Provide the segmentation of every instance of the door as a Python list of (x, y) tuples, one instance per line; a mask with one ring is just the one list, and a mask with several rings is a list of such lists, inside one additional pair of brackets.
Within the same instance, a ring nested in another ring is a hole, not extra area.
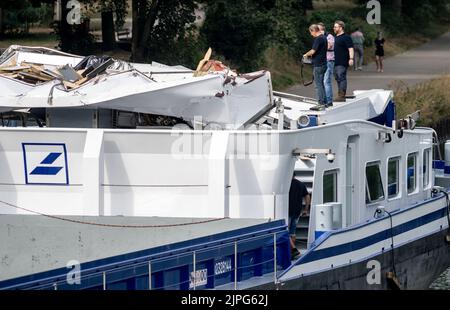
[(343, 209), (343, 228), (352, 225), (355, 221), (355, 216), (357, 216), (357, 194), (355, 191), (355, 185), (357, 181), (358, 183), (357, 177), (358, 165), (357, 167), (358, 159), (358, 146), (359, 136), (355, 135), (349, 137), (347, 142), (346, 155), (346, 169), (345, 167), (346, 175), (346, 185), (345, 206)]

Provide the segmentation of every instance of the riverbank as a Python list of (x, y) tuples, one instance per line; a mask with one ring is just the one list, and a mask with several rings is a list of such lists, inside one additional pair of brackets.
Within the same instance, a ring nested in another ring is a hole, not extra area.
[[(271, 47), (266, 52), (265, 58), (266, 60), (266, 67), (272, 74), (274, 89), (284, 91), (297, 84), (301, 84), (300, 73), (300, 66), (299, 59), (296, 59), (284, 49), (280, 49), (276, 47)], [(402, 34), (386, 37), (385, 52), (385, 58), (387, 59), (404, 53), (426, 44), (450, 31), (450, 24), (434, 24), (424, 33), (410, 34), (406, 36)], [(375, 61), (374, 46), (364, 48), (365, 55), (364, 66), (374, 66)]]

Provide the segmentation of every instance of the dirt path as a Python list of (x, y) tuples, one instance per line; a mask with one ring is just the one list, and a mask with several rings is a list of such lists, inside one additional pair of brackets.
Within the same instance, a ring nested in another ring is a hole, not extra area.
[[(363, 67), (363, 71), (349, 71), (348, 78), (348, 94), (351, 94), (353, 90), (376, 89), (374, 88), (390, 89), (393, 81), (399, 81), (411, 86), (424, 81), (446, 74), (450, 73), (450, 32), (449, 32), (419, 47), (398, 55), (385, 59), (384, 63), (385, 65), (384, 73), (377, 73), (375, 62)], [(315, 97), (314, 86), (305, 87), (302, 85), (296, 85), (289, 88), (287, 92), (310, 97)], [(333, 89), (336, 93), (336, 84), (334, 80)]]

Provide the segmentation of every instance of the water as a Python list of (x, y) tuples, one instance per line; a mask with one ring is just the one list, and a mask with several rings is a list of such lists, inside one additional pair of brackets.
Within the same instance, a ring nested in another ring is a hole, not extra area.
[(449, 268), (442, 274), (431, 284), (430, 289), (439, 290), (450, 290), (450, 268)]

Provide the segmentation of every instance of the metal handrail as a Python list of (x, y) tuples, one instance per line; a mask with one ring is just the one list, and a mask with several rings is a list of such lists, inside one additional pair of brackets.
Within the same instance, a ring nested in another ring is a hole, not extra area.
[[(91, 268), (84, 271), (85, 274), (79, 276), (81, 281), (102, 275), (103, 279), (103, 287), (106, 288), (105, 282), (105, 278), (106, 273), (114, 274), (115, 272), (119, 272), (127, 269), (131, 267), (137, 268), (154, 263), (167, 261), (173, 259), (173, 257), (161, 257), (152, 259), (148, 256), (149, 259), (139, 262), (133, 262), (133, 259), (113, 264), (108, 264), (101, 267)], [(66, 274), (61, 274), (61, 275), (50, 277), (46, 279), (31, 281), (28, 284), (12, 286), (11, 288), (23, 286), (31, 286), (32, 289), (36, 289), (48, 287), (66, 283)], [(207, 248), (193, 251), (197, 253), (200, 253), (220, 248), (228, 247), (234, 244), (236, 252), (238, 244), (242, 244), (254, 240), (267, 238), (271, 235), (260, 235), (240, 240), (236, 240), (232, 242), (228, 242), (211, 246)], [(230, 271), (235, 271), (235, 286), (237, 289), (237, 270), (244, 268), (247, 268), (269, 262), (274, 261), (274, 258), (265, 262), (234, 268)], [(176, 255), (179, 257), (192, 256), (192, 252), (190, 253), (182, 253)], [(32, 282), (46, 282), (36, 286), (32, 286)], [(257, 232), (258, 234), (275, 228), (267, 229)], [(120, 266), (104, 270), (109, 266), (116, 266), (120, 264)], [(235, 253), (235, 266), (237, 266), (237, 256)], [(276, 234), (279, 232), (273, 232), (274, 240), (276, 239)], [(274, 256), (276, 259), (276, 247), (274, 247)], [(242, 236), (252, 235), (256, 233), (249, 233)], [(159, 256), (166, 252), (157, 254)], [(65, 279), (56, 280), (61, 277)], [(226, 238), (227, 240), (232, 238)], [(151, 279), (149, 279), (150, 283)]]

